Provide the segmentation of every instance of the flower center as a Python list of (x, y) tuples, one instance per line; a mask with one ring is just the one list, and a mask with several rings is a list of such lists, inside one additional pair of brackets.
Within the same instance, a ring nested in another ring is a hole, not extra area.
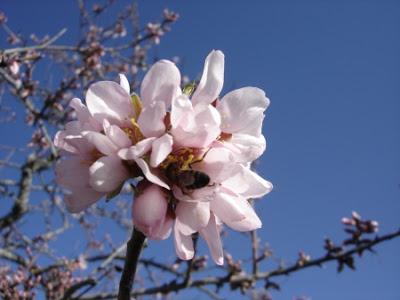
[(175, 185), (181, 188), (184, 193), (188, 192), (188, 190), (200, 189), (208, 185), (210, 181), (209, 177), (206, 173), (192, 169), (193, 164), (201, 162), (204, 158), (207, 152), (203, 153), (197, 149), (187, 148), (182, 148), (175, 151), (171, 154), (160, 164), (160, 168), (162, 169), (165, 176), (170, 185)]

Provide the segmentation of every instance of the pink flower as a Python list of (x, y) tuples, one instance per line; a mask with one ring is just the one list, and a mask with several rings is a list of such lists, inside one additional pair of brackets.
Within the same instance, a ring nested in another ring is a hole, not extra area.
[[(86, 96), (87, 108), (77, 97), (71, 101), (70, 106), (75, 110), (78, 120), (67, 123), (66, 129), (57, 133), (54, 140), (54, 144), (70, 157), (60, 161), (56, 167), (56, 178), (58, 183), (70, 191), (66, 196), (65, 201), (68, 209), (74, 213), (82, 211), (106, 194), (115, 191), (129, 176), (129, 172), (117, 155), (119, 149), (130, 146), (132, 142), (122, 129), (116, 125), (131, 127), (129, 119), (135, 112), (130, 102), (130, 96), (126, 89), (126, 78), (121, 77), (121, 86), (113, 82), (106, 81), (93, 84), (89, 89)], [(117, 104), (110, 103), (109, 99), (113, 99)]]
[(104, 195), (115, 191), (130, 177), (144, 177), (137, 187), (138, 191), (132, 207), (133, 225), (151, 239), (166, 239), (173, 230), (177, 255), (182, 259), (191, 259), (194, 254), (192, 235), (197, 232), (206, 240), (216, 264), (223, 264), (223, 252), (220, 230), (224, 224), (237, 231), (248, 231), (260, 228), (262, 223), (250, 204), (248, 199), (260, 198), (271, 191), (272, 185), (250, 169), (250, 164), (264, 152), (266, 143), (262, 131), (262, 124), (269, 101), (262, 89), (247, 87), (232, 91), (219, 100), (224, 80), (224, 56), (222, 52), (213, 50), (206, 58), (201, 79), (193, 94), (180, 88), (181, 75), (174, 63), (164, 60), (155, 63), (145, 76), (141, 85), (140, 98), (136, 95), (130, 96), (129, 82), (122, 75), (120, 85), (109, 81), (98, 82), (89, 87), (86, 97), (87, 108), (77, 99), (71, 100), (71, 105), (75, 110), (78, 120), (67, 123), (65, 130), (58, 132), (55, 138), (55, 144), (71, 157), (60, 162), (57, 167), (57, 181), (71, 192), (66, 197), (66, 204), (72, 212), (81, 211)]
[(247, 167), (237, 163), (231, 163), (234, 161), (232, 153), (224, 148), (212, 148), (202, 161), (193, 165), (194, 170), (203, 172), (209, 176), (212, 185), (194, 191), (188, 195), (181, 192), (179, 188), (174, 187), (174, 195), (179, 201), (175, 212), (176, 216), (174, 232), (176, 237), (185, 243), (175, 243), (178, 256), (182, 259), (190, 259), (193, 255), (191, 234), (199, 231), (208, 244), (214, 261), (218, 264), (223, 264), (222, 246), (220, 241), (218, 228), (224, 223), (233, 229), (239, 231), (248, 231), (258, 229), (262, 223), (247, 200), (251, 198), (260, 198), (272, 190), (272, 184), (259, 176)]

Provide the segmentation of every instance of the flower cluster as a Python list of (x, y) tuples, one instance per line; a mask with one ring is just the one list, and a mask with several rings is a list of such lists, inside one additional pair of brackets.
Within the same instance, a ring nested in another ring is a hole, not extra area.
[(160, 60), (152, 66), (142, 81), (140, 95), (131, 95), (128, 81), (125, 76), (120, 75), (120, 84), (109, 81), (103, 81), (92, 84), (86, 93), (86, 106), (78, 99), (73, 99), (70, 105), (75, 111), (77, 120), (67, 123), (65, 130), (58, 132), (53, 143), (68, 155), (56, 165), (57, 182), (68, 190), (65, 200), (68, 210), (74, 213), (80, 212), (104, 196), (117, 193), (125, 181), (131, 178), (141, 179), (137, 185), (132, 211), (134, 226), (151, 239), (166, 239), (173, 230), (177, 255), (184, 260), (192, 259), (194, 253), (192, 235), (197, 232), (206, 240), (213, 258), (217, 264), (223, 264), (223, 253), (219, 230), (223, 223), (237, 231), (250, 231), (261, 227), (261, 221), (247, 200), (260, 197), (271, 191), (272, 185), (250, 169), (250, 164), (264, 152), (266, 144), (262, 131), (264, 113), (270, 102), (261, 89), (250, 87), (240, 88), (220, 97), (224, 79), (224, 54), (220, 51), (212, 51), (206, 59), (202, 76), (197, 86), (190, 85), (181, 90), (181, 75), (175, 64), (167, 60)]

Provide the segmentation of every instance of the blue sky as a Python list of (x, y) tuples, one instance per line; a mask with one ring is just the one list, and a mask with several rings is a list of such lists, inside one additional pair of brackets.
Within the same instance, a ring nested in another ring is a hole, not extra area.
[[(138, 1), (141, 22), (157, 19), (163, 8), (167, 7), (178, 12), (181, 17), (153, 52), (160, 58), (182, 57), (182, 72), (193, 78), (201, 74), (204, 58), (211, 49), (222, 49), (226, 58), (224, 94), (232, 89), (245, 86), (256, 86), (264, 89), (271, 100), (263, 128), (269, 146), (258, 165), (258, 171), (275, 184), (273, 192), (256, 204), (264, 225), (259, 234), (274, 250), (276, 255), (290, 262), (296, 258), (297, 252), (301, 249), (315, 256), (322, 254), (323, 239), (327, 236), (339, 241), (344, 237), (339, 219), (355, 210), (366, 218), (373, 218), (380, 222), (382, 232), (398, 229), (400, 210), (400, 125), (400, 2), (395, 1), (154, 1)], [(345, 271), (339, 275), (335, 271), (336, 265), (331, 264), (322, 269), (312, 269), (278, 280), (283, 290), (273, 299), (290, 299), (294, 296), (304, 295), (316, 299), (361, 299), (366, 300), (379, 299), (396, 300), (400, 294), (400, 240), (378, 246), (376, 255), (368, 255), (356, 263), (358, 272)], [(48, 1), (34, 2), (4, 0), (1, 8), (7, 13), (13, 28), (18, 28), (25, 32), (54, 33), (66, 26), (71, 28), (65, 40), (73, 39), (77, 22), (76, 8), (68, 1)], [(239, 247), (242, 237), (231, 233), (226, 242), (228, 248)], [(173, 248), (171, 241), (162, 243), (167, 247)], [(123, 7), (129, 1), (121, 1), (118, 6)]]

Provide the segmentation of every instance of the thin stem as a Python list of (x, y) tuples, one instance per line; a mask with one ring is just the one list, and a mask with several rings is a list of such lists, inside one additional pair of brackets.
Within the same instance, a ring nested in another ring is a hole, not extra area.
[(135, 276), (140, 254), (144, 244), (146, 237), (139, 231), (134, 228), (131, 238), (127, 244), (127, 250), (125, 260), (124, 267), (119, 286), (118, 300), (129, 300)]

